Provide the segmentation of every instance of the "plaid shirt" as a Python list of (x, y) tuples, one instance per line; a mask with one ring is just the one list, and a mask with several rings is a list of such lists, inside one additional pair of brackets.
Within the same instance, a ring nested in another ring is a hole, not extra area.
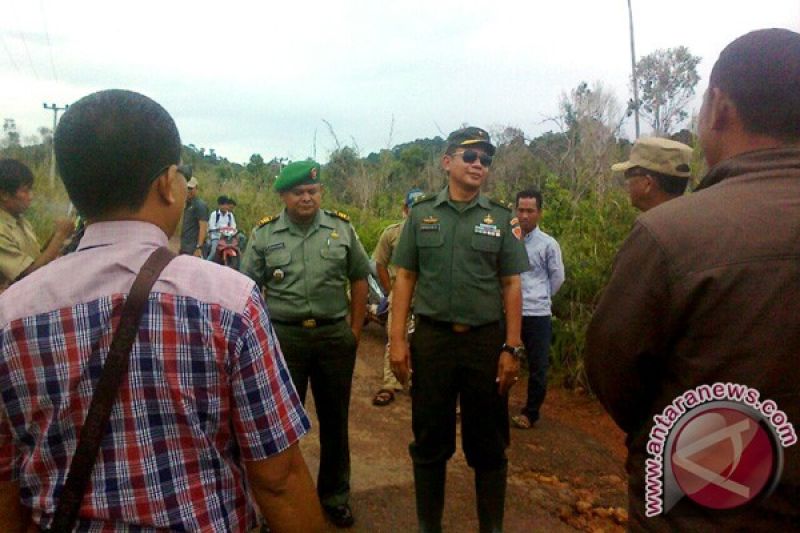
[[(309, 430), (309, 421), (291, 381), (259, 291), (249, 279), (229, 269), (188, 256), (179, 256), (166, 267), (151, 293), (130, 358), (127, 379), (121, 387), (80, 513), (79, 531), (139, 530), (244, 531), (255, 524), (255, 514), (247, 493), (242, 461), (262, 460), (285, 450)], [(112, 222), (89, 225), (78, 251), (36, 271), (0, 295), (0, 480), (20, 482), (22, 503), (32, 509), (34, 520), (44, 527), (49, 524), (97, 382), (128, 291), (140, 267), (155, 247), (168, 244), (165, 234), (155, 226), (139, 222)]]

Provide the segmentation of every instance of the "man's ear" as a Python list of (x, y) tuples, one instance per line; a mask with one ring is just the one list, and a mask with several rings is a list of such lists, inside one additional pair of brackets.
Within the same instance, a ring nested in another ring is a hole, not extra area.
[(654, 191), (657, 187), (655, 180), (651, 175), (647, 174), (642, 177), (646, 181), (644, 189), (645, 194), (649, 194)]
[(153, 185), (156, 193), (161, 201), (168, 205), (174, 204), (177, 200), (176, 192), (178, 187), (182, 185), (185, 187), (185, 184), (181, 184), (181, 178), (178, 174), (177, 167), (176, 165), (171, 165), (166, 172), (157, 178)]
[(734, 103), (727, 94), (718, 88), (715, 87), (710, 89), (709, 99), (710, 97), (709, 108), (709, 127), (714, 130), (723, 130), (729, 128), (734, 119), (738, 116)]
[(450, 165), (452, 161), (452, 156), (448, 154), (444, 154), (441, 159), (441, 165), (443, 169), (447, 172), (449, 172)]

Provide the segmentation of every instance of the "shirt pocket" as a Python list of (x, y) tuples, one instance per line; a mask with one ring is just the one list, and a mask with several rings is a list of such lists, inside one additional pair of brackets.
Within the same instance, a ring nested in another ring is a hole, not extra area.
[(291, 259), (291, 255), (289, 251), (285, 250), (279, 250), (277, 251), (271, 252), (266, 255), (265, 262), (267, 267), (275, 268), (287, 265)]
[(502, 242), (502, 237), (476, 234), (472, 236), (471, 245), (472, 249), (479, 252), (497, 253), (500, 251)]
[(322, 257), (326, 259), (335, 260), (339, 260), (344, 259), (347, 255), (347, 247), (343, 245), (336, 246), (327, 246), (322, 248), (320, 252)]
[(426, 230), (418, 229), (416, 236), (417, 246), (421, 248), (429, 248), (442, 246), (444, 241), (442, 232), (439, 230)]

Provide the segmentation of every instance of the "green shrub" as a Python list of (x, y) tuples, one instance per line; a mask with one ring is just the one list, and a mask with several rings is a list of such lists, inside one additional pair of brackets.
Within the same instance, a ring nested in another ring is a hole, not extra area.
[(554, 340), (552, 350), (553, 370), (570, 386), (584, 384), (583, 357), (585, 342), (585, 334), (600, 292), (607, 282), (616, 253), (632, 227), (636, 214), (623, 191), (613, 190), (602, 195), (591, 192), (578, 202), (571, 199), (569, 191), (560, 186), (555, 179), (549, 179), (544, 188), (544, 210), (542, 224), (542, 229), (557, 239), (561, 248), (566, 272), (566, 281), (553, 301), (554, 327)]

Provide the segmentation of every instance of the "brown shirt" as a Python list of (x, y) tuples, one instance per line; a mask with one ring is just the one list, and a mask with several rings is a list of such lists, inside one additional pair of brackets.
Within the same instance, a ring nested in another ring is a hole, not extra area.
[(392, 255), (399, 239), (404, 225), (404, 221), (389, 226), (382, 232), (373, 254), (373, 258), (377, 264), (387, 267), (390, 277), (391, 284), (393, 285), (396, 275), (396, 267), (391, 264)]
[(23, 216), (15, 217), (0, 207), (0, 291), (9, 285), (26, 269), (34, 262), (41, 252), (40, 245), (31, 225)]
[(676, 398), (690, 389), (719, 382), (742, 384), (759, 391), (762, 400), (772, 399), (796, 427), (800, 427), (800, 214), (800, 148), (755, 151), (725, 161), (713, 168), (703, 182), (713, 186), (661, 205), (640, 216), (632, 232), (618, 254), (611, 277), (588, 330), (585, 364), (592, 389), (618, 424), (627, 432), (630, 517), (632, 530), (720, 531), (733, 530), (779, 530), (800, 522), (800, 444), (783, 448), (783, 474), (774, 492), (765, 499), (723, 512), (705, 508), (684, 497), (666, 514), (646, 519), (644, 512), (646, 447), (654, 420)]

